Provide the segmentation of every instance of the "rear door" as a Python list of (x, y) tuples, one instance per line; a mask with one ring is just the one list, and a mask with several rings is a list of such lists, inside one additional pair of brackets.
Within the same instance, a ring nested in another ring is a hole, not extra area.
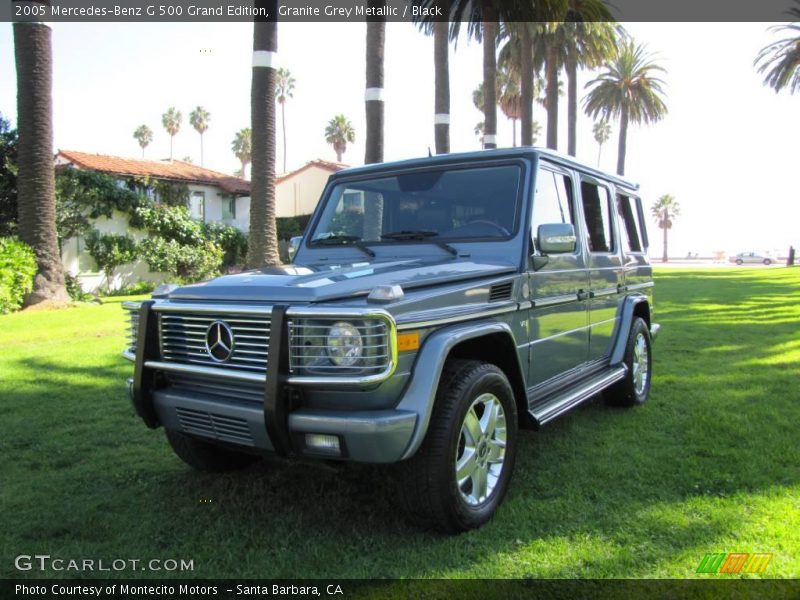
[(618, 301), (624, 285), (623, 265), (619, 247), (611, 187), (608, 183), (581, 173), (580, 180), (580, 193), (583, 224), (587, 247), (587, 267), (591, 297), (589, 301), (589, 318), (590, 332), (588, 361), (598, 361), (609, 355), (617, 318)]
[(575, 253), (550, 255), (545, 265), (535, 271), (532, 265), (528, 274), (533, 304), (529, 320), (529, 386), (534, 387), (568, 371), (575, 370), (586, 362), (589, 338), (587, 317), (589, 280), (585, 269), (583, 242), (580, 235), (580, 223), (575, 191), (575, 179), (571, 171), (540, 160), (533, 201), (531, 229), (535, 256), (541, 257), (536, 237), (539, 225), (551, 223), (572, 223), (579, 239)]

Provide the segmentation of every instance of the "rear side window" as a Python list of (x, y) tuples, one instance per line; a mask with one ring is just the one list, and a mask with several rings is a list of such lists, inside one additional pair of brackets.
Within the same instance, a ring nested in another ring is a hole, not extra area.
[(545, 168), (540, 168), (537, 176), (532, 215), (532, 233), (535, 245), (538, 250), (537, 232), (539, 225), (557, 223), (566, 223), (575, 224), (573, 201), (572, 179), (566, 174), (555, 172)]
[(607, 188), (588, 181), (581, 181), (581, 190), (585, 221), (590, 251), (596, 253), (609, 253), (615, 250), (614, 244), (613, 229), (611, 217), (612, 211), (610, 195)]
[(621, 225), (620, 229), (621, 241), (624, 250), (628, 252), (644, 252), (645, 242), (642, 227), (640, 220), (640, 199), (624, 195), (617, 195), (617, 207)]

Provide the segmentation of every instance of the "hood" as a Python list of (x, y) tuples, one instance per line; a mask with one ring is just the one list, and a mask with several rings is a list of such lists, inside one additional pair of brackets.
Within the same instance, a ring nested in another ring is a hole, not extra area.
[(223, 276), (210, 281), (181, 287), (168, 294), (171, 300), (260, 302), (286, 302), (303, 303), (335, 300), (368, 294), (375, 286), (399, 284), (405, 289), (443, 283), (494, 276), (516, 271), (517, 267), (509, 262), (442, 259), (437, 260), (415, 259), (384, 262), (360, 262), (336, 265), (301, 266), (297, 265), (285, 265), (244, 272), (239, 274)]

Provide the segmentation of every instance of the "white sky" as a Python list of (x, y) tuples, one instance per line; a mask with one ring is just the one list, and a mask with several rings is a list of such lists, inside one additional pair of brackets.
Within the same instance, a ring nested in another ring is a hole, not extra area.
[[(775, 37), (764, 23), (658, 24), (630, 23), (625, 26), (638, 41), (645, 42), (666, 69), (668, 117), (657, 125), (629, 129), (626, 174), (641, 185), (646, 204), (667, 192), (675, 196), (684, 210), (670, 235), (670, 254), (771, 249), (785, 252), (790, 243), (800, 247), (800, 187), (791, 179), (797, 172), (800, 131), (800, 96), (766, 89), (751, 64), (758, 50)], [(170, 139), (161, 126), (161, 114), (174, 104), (184, 115), (183, 127), (175, 139), (174, 158), (190, 156), (199, 164), (199, 138), (188, 122), (189, 112), (200, 103), (212, 114), (205, 140), (205, 166), (230, 173), (239, 166), (230, 148), (235, 132), (249, 124), (252, 29), (251, 24), (54, 24), (55, 148), (137, 157), (141, 152), (131, 133), (143, 122), (154, 131), (154, 141), (147, 150), (147, 158), (167, 158)], [(354, 124), (357, 140), (345, 153), (344, 162), (355, 165), (363, 163), (365, 124), (363, 96), (365, 25), (361, 23), (311, 24), (283, 23), (279, 25), (279, 64), (290, 69), (297, 82), (294, 98), (287, 105), (288, 169), (295, 168), (314, 158), (336, 159), (323, 134), (328, 119), (343, 112)], [(386, 98), (385, 160), (424, 156), (433, 145), (433, 41), (405, 22), (387, 24), (385, 60)], [(471, 94), (482, 78), (480, 46), (463, 38), (451, 52), (451, 150), (478, 150), (479, 142), (472, 130), (482, 116), (472, 105)], [(0, 25), (0, 112), (16, 123), (15, 73), (11, 24)], [(590, 122), (581, 112), (578, 125), (578, 158), (595, 165), (597, 153)], [(617, 127), (603, 150), (602, 169), (615, 170)], [(498, 109), (499, 146), (511, 146), (511, 124)], [(566, 100), (561, 98), (559, 150), (566, 150)], [(661, 233), (652, 222), (649, 226), (653, 255), (660, 253)], [(544, 109), (536, 105), (535, 118), (545, 127)], [(591, 73), (580, 73), (580, 96)], [(278, 169), (283, 164), (279, 130)]]

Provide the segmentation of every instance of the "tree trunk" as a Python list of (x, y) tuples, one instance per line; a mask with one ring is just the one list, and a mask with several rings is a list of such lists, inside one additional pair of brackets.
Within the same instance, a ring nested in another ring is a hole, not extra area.
[(342, 162), (343, 154), (342, 150), (338, 149), (335, 149), (335, 150), (337, 157), (337, 162), (340, 163)]
[(512, 118), (512, 138), (513, 142), (512, 146), (515, 147), (517, 146), (517, 128), (516, 124), (517, 120), (518, 119)]
[(628, 123), (628, 113), (627, 109), (623, 108), (620, 119), (620, 125), (619, 138), (618, 151), (617, 174), (621, 176), (624, 175), (624, 171), (626, 155), (626, 143)]
[(53, 149), (52, 74), (52, 50), (51, 29), (46, 25), (35, 23), (15, 23), (13, 27), (17, 77), (18, 155), (18, 227), (20, 239), (32, 247), (36, 255), (38, 269), (34, 280), (32, 292), (25, 298), (25, 305), (29, 306), (45, 301), (69, 302), (69, 297), (65, 288), (63, 267), (58, 247), (55, 212), (55, 191)]
[[(385, 21), (383, 17), (375, 17), (367, 21), (366, 48), (366, 88), (365, 95), (366, 133), (365, 164), (378, 163), (383, 162), (384, 140), (384, 104), (383, 100), (384, 72)], [(374, 1), (369, 1), (370, 6), (377, 5)]]
[(521, 71), (521, 109), (520, 113), (521, 123), (521, 138), (520, 142), (522, 146), (529, 146), (533, 145), (533, 134), (532, 130), (533, 120), (533, 97), (534, 79), (532, 55), (533, 52), (530, 28), (530, 23), (521, 23), (521, 55), (520, 59)]
[(558, 75), (557, 50), (552, 43), (548, 43), (546, 49), (546, 63), (545, 61), (546, 79), (547, 141), (547, 147), (554, 150), (558, 150)]
[(598, 152), (597, 165), (599, 169), (600, 164), (602, 147), (602, 143), (598, 143)]
[(173, 158), (173, 143), (174, 135), (170, 134), (170, 160), (174, 159)]
[(494, 6), (490, 1), (483, 4), (483, 48), (484, 108), (484, 148), (488, 149), (497, 148), (497, 106), (496, 83), (496, 36), (497, 26)]
[(253, 63), (251, 93), (251, 126), (252, 130), (250, 223), (247, 265), (252, 268), (280, 264), (277, 238), (275, 185), (276, 141), (275, 80), (274, 58), (277, 48), (277, 0), (256, 0), (255, 7), (264, 9), (269, 17), (255, 17), (254, 24)]
[(576, 138), (577, 116), (577, 67), (575, 57), (568, 57), (566, 65), (566, 70), (568, 93), (568, 154), (571, 156), (576, 156)]
[(242, 179), (246, 179), (246, 164), (248, 164), (244, 161), (241, 161), (242, 168), (241, 173), (241, 177)]
[(287, 160), (286, 156), (287, 146), (286, 130), (285, 111), (285, 102), (281, 102), (282, 122), (283, 149), (283, 173), (287, 173)]
[(445, 154), (450, 152), (450, 100), (449, 77), (449, 48), (448, 33), (449, 23), (445, 21), (438, 21), (433, 23), (434, 41), (435, 87), (435, 113), (434, 118), (435, 148), (437, 154)]
[[(663, 229), (663, 243), (662, 262), (667, 264), (668, 260), (668, 227), (665, 226)], [(667, 222), (668, 220), (668, 213), (665, 209), (665, 215), (667, 215)]]
[(204, 152), (203, 137), (203, 133), (200, 133), (201, 153), (201, 160), (200, 162), (201, 168), (204, 164)]

